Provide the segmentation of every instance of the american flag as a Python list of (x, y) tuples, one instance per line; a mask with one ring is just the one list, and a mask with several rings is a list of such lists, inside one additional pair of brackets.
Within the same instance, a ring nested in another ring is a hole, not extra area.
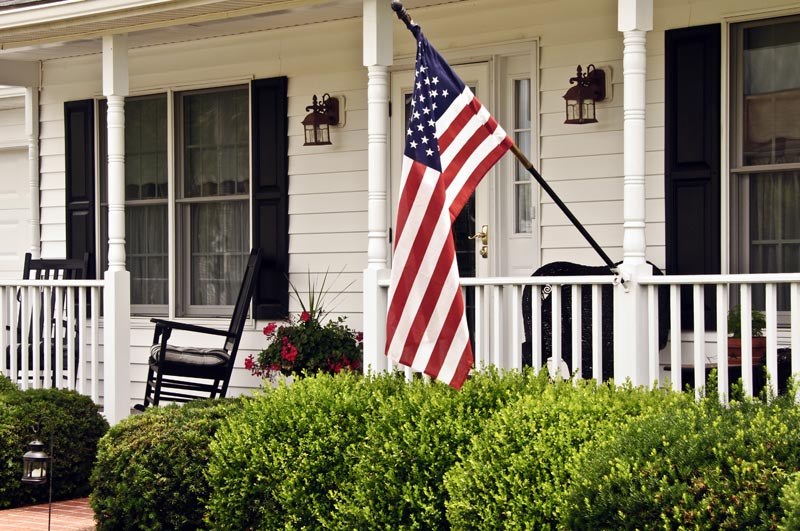
[(395, 362), (426, 374), (459, 389), (469, 374), (473, 359), (455, 255), (455, 248), (451, 228), (453, 222), (485, 174), (513, 144), (510, 138), (426, 39), (418, 26), (413, 26), (418, 46), (411, 113), (406, 131), (393, 263), (389, 293), (389, 307), (387, 319), (387, 356)]

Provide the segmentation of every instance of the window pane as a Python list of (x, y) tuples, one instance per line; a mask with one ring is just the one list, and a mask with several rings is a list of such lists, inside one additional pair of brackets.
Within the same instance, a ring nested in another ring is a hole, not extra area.
[(125, 102), (125, 195), (127, 200), (167, 198), (167, 159), (166, 154), (167, 118), (166, 95), (132, 99)]
[[(531, 233), (533, 229), (533, 212), (531, 178), (530, 174), (519, 161), (515, 161), (514, 166), (514, 232), (518, 234), (525, 233)], [(531, 120), (530, 79), (519, 79), (514, 81), (514, 142), (529, 159), (531, 155)]]
[(167, 305), (167, 250), (167, 204), (152, 205), (126, 206), (126, 259), (127, 267), (131, 274), (131, 304)]
[(743, 33), (743, 60), (744, 132), (743, 161), (745, 165), (756, 165), (800, 162), (800, 82), (800, 21), (794, 21), (759, 26), (745, 29)]
[(245, 87), (227, 90), (184, 95), (183, 100), (184, 128), (184, 197), (211, 197), (247, 193), (249, 189), (248, 124), (248, 94)]
[(515, 129), (531, 129), (530, 88), (530, 79), (521, 79), (514, 82), (515, 104)]
[(192, 305), (234, 305), (249, 252), (248, 247), (249, 222), (246, 201), (227, 201), (221, 202), (191, 204), (190, 211), (192, 232), (190, 245), (191, 279), (190, 289)]
[[(800, 205), (797, 200), (800, 195), (800, 172), (776, 172), (772, 173), (750, 175), (750, 209), (749, 231), (750, 235), (750, 273), (759, 273), (800, 272)], [(788, 311), (788, 285), (779, 294), (779, 309)]]
[[(515, 161), (514, 165), (515, 169), (514, 197), (515, 217), (515, 233), (531, 233), (533, 229), (533, 215), (531, 177), (529, 172), (519, 161)], [(515, 133), (515, 142), (526, 156), (530, 157), (530, 151), (531, 133), (529, 131)]]

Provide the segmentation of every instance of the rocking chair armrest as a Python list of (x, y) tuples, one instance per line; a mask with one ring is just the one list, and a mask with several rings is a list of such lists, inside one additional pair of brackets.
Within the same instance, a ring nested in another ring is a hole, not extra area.
[(151, 322), (155, 323), (157, 329), (166, 330), (180, 330), (204, 334), (207, 334), (228, 337), (231, 335), (227, 330), (223, 330), (197, 325), (161, 319), (153, 318)]

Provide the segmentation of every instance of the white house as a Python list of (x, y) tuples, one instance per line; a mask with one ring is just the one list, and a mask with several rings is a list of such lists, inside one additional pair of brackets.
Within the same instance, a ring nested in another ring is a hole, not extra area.
[[(88, 284), (105, 299), (105, 311), (83, 324), (94, 332), (87, 348), (87, 386), (114, 422), (141, 398), (152, 331), (151, 316), (163, 316), (218, 326), (225, 324), (248, 250), (259, 245), (267, 257), (238, 359), (263, 348), (262, 326), (297, 309), (284, 275), (302, 290), (308, 273), (342, 272), (333, 290), (347, 288), (335, 310), (365, 332), (365, 361), (375, 369), (387, 368), (383, 347), (387, 282), (406, 108), (413, 72), (414, 40), (384, 0), (0, 0), (0, 109), (0, 273), (4, 279), (2, 319), (10, 320), (24, 253), (50, 258), (92, 253), (98, 282)], [(767, 314), (767, 369), (776, 374), (779, 347), (800, 355), (800, 276), (800, 1), (773, 0), (407, 0), (406, 9), (614, 262), (622, 261), (618, 276), (579, 277), (569, 284), (595, 292), (594, 330), (585, 353), (600, 377), (600, 286), (612, 285), (614, 313), (614, 377), (645, 384), (658, 379), (680, 384), (679, 367), (688, 365), (702, 378), (706, 364), (719, 364), (727, 380), (723, 350), (727, 306), (741, 300), (747, 337), (752, 306)], [(602, 266), (599, 256), (510, 153), (485, 178), (456, 229), (462, 277), (477, 289), (470, 297), (478, 362), (514, 367), (521, 365), (521, 290), (524, 283), (551, 284), (553, 305), (573, 291), (557, 289), (564, 279), (529, 280), (539, 266), (558, 261)], [(605, 98), (596, 103), (596, 123), (567, 124), (564, 98), (579, 65), (605, 72)], [(304, 145), (303, 121), (314, 96), (337, 97), (341, 114), (325, 146)], [(659, 352), (655, 303), (660, 283), (672, 297), (670, 344)], [(233, 373), (232, 393), (242, 392), (261, 383), (242, 368)], [(750, 343), (743, 347), (745, 387), (752, 392)], [(559, 351), (563, 333), (556, 319), (551, 344)], [(485, 258), (480, 239), (465, 239), (489, 227)], [(570, 338), (580, 338), (580, 319), (573, 319)], [(534, 310), (533, 344), (538, 345), (538, 311)], [(654, 278), (646, 259), (668, 274)], [(568, 360), (573, 371), (583, 361)]]

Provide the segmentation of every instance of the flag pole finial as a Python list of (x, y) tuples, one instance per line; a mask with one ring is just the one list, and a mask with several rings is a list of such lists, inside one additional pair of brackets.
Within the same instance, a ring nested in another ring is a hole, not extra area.
[(398, 0), (392, 0), (391, 7), (395, 12), (398, 18), (405, 23), (408, 29), (411, 30), (415, 24), (401, 2)]

